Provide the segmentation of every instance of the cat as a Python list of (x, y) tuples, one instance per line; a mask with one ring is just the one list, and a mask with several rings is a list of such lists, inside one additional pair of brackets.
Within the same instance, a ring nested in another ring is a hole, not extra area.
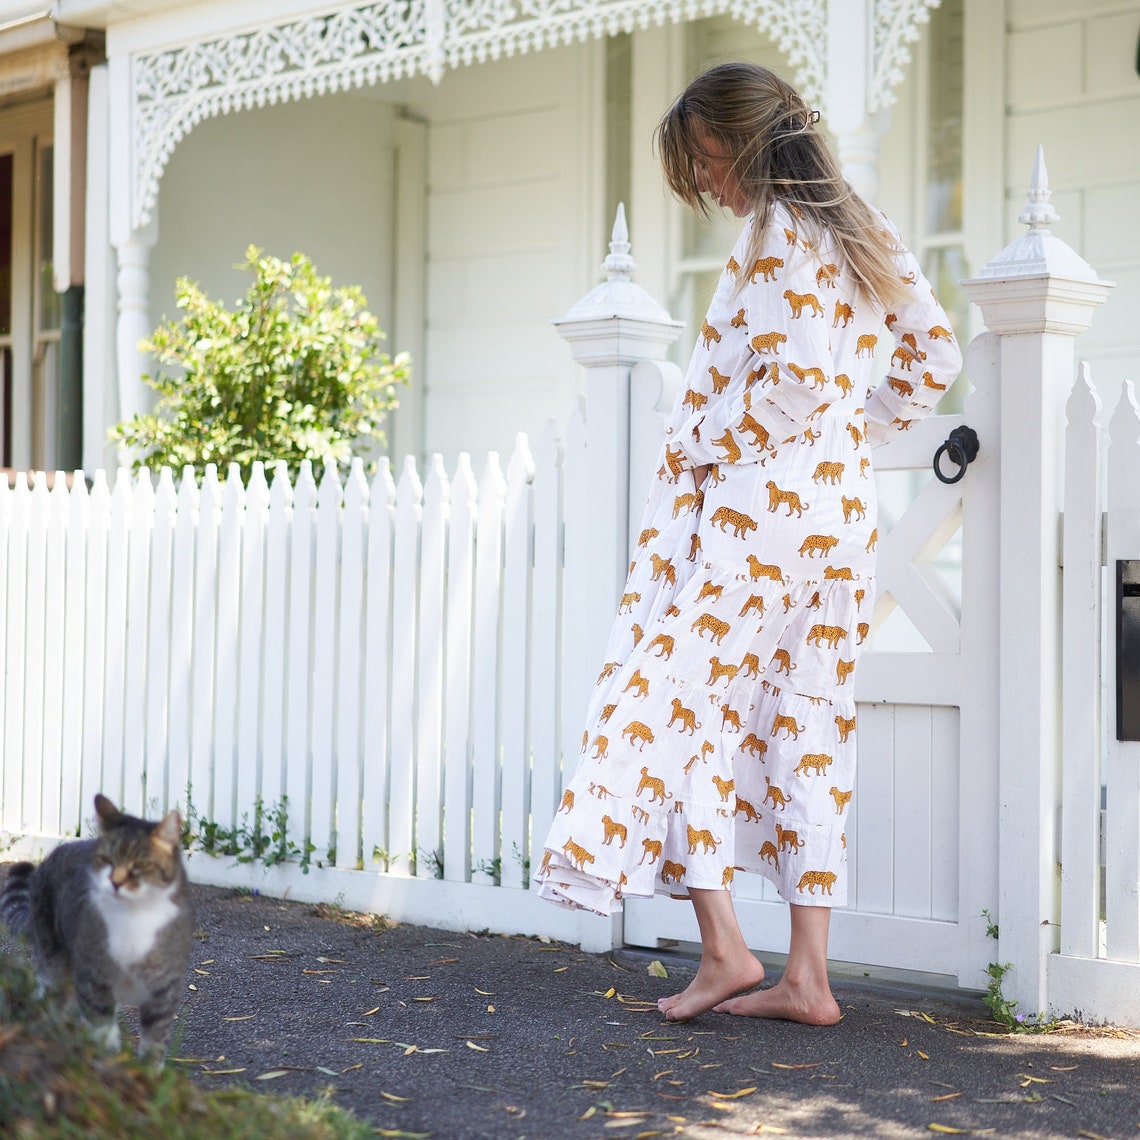
[(168, 1048), (175, 1014), (182, 1001), (195, 921), (180, 851), (181, 819), (172, 809), (157, 824), (122, 813), (106, 796), (95, 795), (99, 832), (95, 838), (66, 842), (51, 852), (38, 867), (25, 861), (12, 865), (0, 896), (0, 915), (13, 935), (28, 937), (41, 985), (64, 996), (70, 986), (95, 1039), (115, 1052), (121, 1043), (115, 1011), (120, 1004), (138, 1005), (140, 1017), (139, 1054), (161, 1066)]

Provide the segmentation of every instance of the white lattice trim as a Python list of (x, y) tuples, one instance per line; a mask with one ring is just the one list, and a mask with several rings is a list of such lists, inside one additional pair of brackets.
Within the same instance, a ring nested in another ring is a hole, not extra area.
[[(324, 15), (264, 27), (253, 31), (134, 56), (131, 62), (132, 133), (135, 168), (132, 173), (132, 225), (138, 229), (151, 219), (162, 174), (175, 147), (198, 123), (221, 114), (340, 91), (420, 74), (438, 82), (446, 69), (647, 27), (728, 13), (743, 22), (763, 28), (791, 64), (797, 86), (808, 102), (821, 105), (826, 79), (827, 0), (399, 0), (349, 5)], [(890, 102), (890, 88), (900, 80), (919, 24), (940, 0), (876, 0), (874, 27), (875, 75), (869, 97), (872, 108)]]
[(906, 66), (911, 60), (911, 46), (920, 37), (921, 27), (929, 21), (930, 10), (940, 6), (941, 0), (875, 0), (873, 30), (873, 68), (868, 96), (868, 110), (872, 111), (889, 106), (895, 102), (894, 88), (904, 79)]

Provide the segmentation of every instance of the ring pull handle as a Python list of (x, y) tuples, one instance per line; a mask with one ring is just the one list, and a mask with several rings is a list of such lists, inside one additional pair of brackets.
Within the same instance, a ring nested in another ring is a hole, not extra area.
[[(975, 459), (979, 450), (979, 440), (976, 432), (967, 425), (961, 425), (951, 431), (947, 439), (936, 451), (933, 462), (934, 475), (944, 484), (954, 484), (961, 480), (969, 463)], [(943, 454), (948, 455), (952, 462), (956, 464), (958, 469), (951, 475), (944, 474), (940, 465)]]

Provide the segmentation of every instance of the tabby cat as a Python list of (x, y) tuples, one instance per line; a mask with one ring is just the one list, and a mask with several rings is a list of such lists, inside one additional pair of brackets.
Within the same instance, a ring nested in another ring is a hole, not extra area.
[(174, 1016), (183, 998), (186, 972), (195, 923), (180, 851), (181, 823), (178, 812), (170, 811), (157, 824), (124, 814), (104, 795), (94, 797), (100, 833), (94, 838), (63, 843), (38, 866), (23, 861), (11, 867), (0, 898), (0, 914), (11, 933), (29, 938), (41, 984), (64, 995), (70, 982), (80, 1010), (98, 1040), (115, 1051), (121, 1042), (115, 1013), (119, 1004), (138, 1005), (140, 1017), (140, 1054), (161, 1063), (168, 1047)]

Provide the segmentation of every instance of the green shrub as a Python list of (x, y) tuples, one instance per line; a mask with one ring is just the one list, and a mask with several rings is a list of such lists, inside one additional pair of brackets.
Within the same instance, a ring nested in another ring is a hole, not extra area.
[(250, 245), (241, 268), (253, 273), (253, 282), (232, 311), (209, 299), (196, 283), (181, 277), (176, 285), (176, 304), (183, 316), (162, 324), (142, 346), (160, 366), (142, 378), (159, 396), (152, 410), (113, 427), (110, 438), (128, 450), (134, 466), (153, 468), (216, 465), (222, 478), (235, 462), (246, 479), (254, 462), (285, 460), (293, 477), (302, 462), (345, 464), (355, 454), (369, 455), (384, 438), (381, 426), (387, 412), (397, 406), (396, 385), (408, 383), (410, 371), (406, 353), (392, 359), (381, 351), (384, 336), (359, 287), (332, 288), (330, 278), (320, 276), (308, 258), (298, 253), (285, 262)]

